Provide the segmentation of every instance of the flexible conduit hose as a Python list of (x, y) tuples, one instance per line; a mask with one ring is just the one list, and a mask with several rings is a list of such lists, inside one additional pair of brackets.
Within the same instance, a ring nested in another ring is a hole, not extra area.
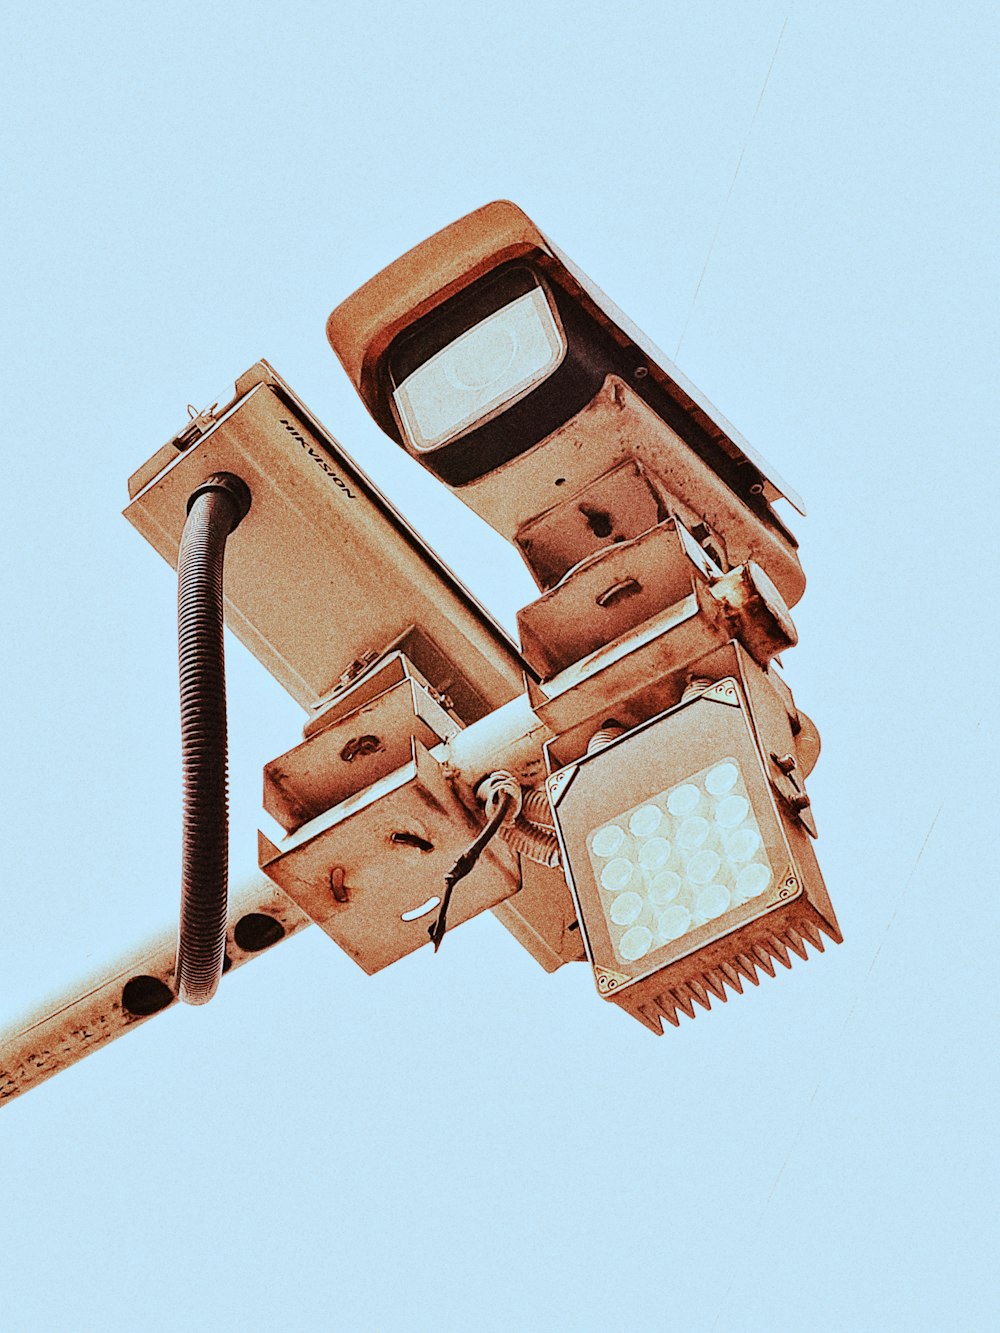
[(517, 854), (543, 866), (554, 868), (560, 864), (560, 853), (547, 791), (541, 788), (524, 788), (521, 792), (521, 807), (513, 822), (504, 825), (500, 831), (500, 836)]
[(191, 494), (178, 557), (178, 639), (183, 784), (182, 874), (180, 919), (175, 983), (180, 1000), (192, 1004), (204, 1004), (213, 997), (222, 974), (228, 897), (228, 813), (227, 734), (223, 622), (223, 566), (227, 539), (251, 507), (250, 492), (242, 479), (223, 472), (210, 477)]
[(526, 822), (547, 831), (554, 830), (554, 821), (548, 794), (544, 788), (523, 789), (521, 815)]
[(514, 852), (538, 864), (551, 868), (557, 867), (560, 863), (560, 852), (556, 834), (553, 829), (547, 830), (537, 826), (518, 816), (513, 825), (504, 826), (500, 832), (503, 839)]

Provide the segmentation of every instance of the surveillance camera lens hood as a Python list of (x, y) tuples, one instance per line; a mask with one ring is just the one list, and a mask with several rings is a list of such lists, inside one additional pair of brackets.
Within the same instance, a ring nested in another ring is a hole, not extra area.
[[(541, 287), (556, 310), (568, 346), (564, 357), (545, 379), (516, 400), (504, 403), (460, 435), (431, 450), (408, 449), (420, 455), (421, 462), (447, 484), (461, 488), (527, 452), (582, 409), (596, 395), (607, 374), (616, 369), (611, 348), (579, 304), (557, 286), (548, 282), (538, 269), (519, 260), (500, 268), (434, 310), (392, 342), (383, 361), (383, 382), (385, 397), (392, 403), (394, 390), (414, 371), (463, 334), (523, 294)], [(406, 426), (393, 404), (394, 414), (401, 439), (407, 440)]]

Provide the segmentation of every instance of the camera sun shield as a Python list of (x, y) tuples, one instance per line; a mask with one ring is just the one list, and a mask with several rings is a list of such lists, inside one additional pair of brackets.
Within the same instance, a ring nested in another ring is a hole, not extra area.
[[(743, 549), (727, 563), (730, 568), (753, 553), (792, 606), (804, 586), (794, 538), (772, 506), (782, 496), (801, 510), (801, 502), (729, 424), (595, 285), (513, 204), (499, 200), (454, 223), (398, 259), (338, 306), (327, 319), (327, 337), (373, 417), (389, 435), (510, 541), (570, 500), (575, 489), (591, 487), (627, 457), (642, 457), (670, 493), (670, 507), (700, 515), (707, 502), (718, 511), (719, 525), (709, 534), (717, 550), (733, 541)], [(601, 439), (583, 441), (608, 399), (632, 418), (626, 440), (612, 423), (602, 423)], [(548, 572), (536, 569), (530, 549), (518, 546), (541, 588), (553, 586)], [(777, 549), (777, 561), (757, 555), (757, 545)], [(573, 476), (555, 459), (567, 454)]]

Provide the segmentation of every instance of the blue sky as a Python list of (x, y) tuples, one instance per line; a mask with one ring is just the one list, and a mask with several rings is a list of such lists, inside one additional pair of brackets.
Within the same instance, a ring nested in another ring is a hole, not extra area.
[[(794, 523), (809, 581), (785, 675), (825, 740), (811, 787), (822, 863), (846, 942), (658, 1041), (597, 996), (584, 966), (546, 976), (489, 916), (370, 980), (319, 931), (307, 931), (231, 977), (207, 1009), (175, 1009), (4, 1109), (0, 1254), (5, 1326), (12, 1329), (329, 1328), (352, 1330), (896, 1330), (991, 1327), (988, 1234), (995, 1225), (993, 986), (980, 942), (996, 934), (996, 633), (988, 595), (995, 519), (996, 9), (986, 5), (569, 5), (224, 6), (33, 5), (10, 20), (1, 61), (5, 174), (2, 345), (8, 397), (5, 479), (6, 929), (0, 942), (0, 1025), (175, 919), (180, 805), (172, 573), (121, 518), (127, 476), (203, 404), (264, 355), (483, 601), (508, 626), (533, 589), (514, 552), (377, 432), (324, 340), (325, 315), (373, 272), (434, 230), (491, 198), (512, 197), (654, 339), (806, 499), (810, 516)], [(253, 869), (262, 765), (298, 739), (301, 711), (235, 642), (229, 652), (233, 872)]]

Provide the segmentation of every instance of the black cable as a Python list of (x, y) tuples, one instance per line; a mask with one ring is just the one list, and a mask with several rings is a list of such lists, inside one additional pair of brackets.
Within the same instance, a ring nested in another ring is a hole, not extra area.
[(212, 476), (191, 495), (178, 557), (178, 637), (183, 785), (184, 789), (180, 920), (175, 985), (182, 1002), (203, 1004), (213, 997), (222, 974), (228, 897), (228, 810), (227, 731), (223, 626), (223, 565), (227, 538), (250, 509), (250, 490), (238, 477), (223, 473)]
[(513, 797), (504, 791), (497, 799), (497, 807), (476, 839), (460, 856), (445, 877), (445, 890), (437, 918), (428, 928), (428, 934), (433, 943), (435, 953), (439, 949), (446, 927), (447, 912), (455, 885), (471, 871), (486, 847), (499, 830), (513, 805)]

